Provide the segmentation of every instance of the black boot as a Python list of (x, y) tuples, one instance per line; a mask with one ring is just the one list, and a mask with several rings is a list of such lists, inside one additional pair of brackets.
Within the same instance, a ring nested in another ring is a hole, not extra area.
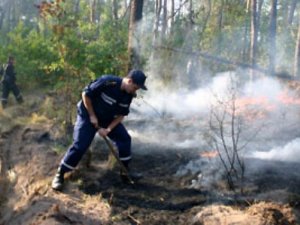
[(17, 97), (17, 101), (20, 105), (21, 104), (24, 102), (22, 95), (20, 95)]
[(6, 100), (2, 100), (2, 107), (4, 110), (7, 106), (7, 101)]
[(143, 177), (142, 173), (134, 172), (129, 169), (129, 160), (125, 161), (122, 161), (122, 162), (124, 166), (127, 170), (128, 171), (125, 171), (121, 169), (120, 172), (120, 176), (122, 181), (126, 183), (130, 183), (132, 181), (136, 181), (142, 179)]
[(55, 175), (53, 180), (52, 181), (52, 189), (56, 190), (57, 191), (61, 191), (63, 189), (64, 177), (64, 173), (61, 168), (62, 167), (59, 167), (56, 174)]

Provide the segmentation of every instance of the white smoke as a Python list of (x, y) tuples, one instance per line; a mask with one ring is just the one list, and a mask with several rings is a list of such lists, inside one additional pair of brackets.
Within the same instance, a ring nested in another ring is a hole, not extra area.
[(268, 160), (282, 161), (295, 162), (299, 162), (300, 160), (300, 138), (297, 138), (288, 143), (284, 146), (275, 147), (269, 151), (264, 152), (262, 151), (256, 151), (251, 154), (250, 157), (259, 158), (259, 159)]
[(248, 82), (246, 83), (244, 88), (244, 92), (246, 96), (257, 97), (265, 97), (270, 101), (278, 101), (277, 96), (282, 92), (283, 88), (280, 84), (278, 80), (270, 77), (263, 77), (261, 78), (256, 80), (252, 82)]
[[(137, 108), (144, 115), (148, 116), (167, 115), (170, 117), (179, 119), (188, 118), (201, 115), (204, 113), (208, 113), (211, 104), (215, 99), (215, 95), (221, 96), (225, 94), (227, 89), (230, 82), (230, 77), (233, 72), (228, 72), (215, 77), (204, 87), (200, 87), (194, 90), (188, 90), (184, 87), (176, 90), (173, 90), (167, 87), (161, 87), (161, 85), (155, 83), (155, 81), (149, 81), (148, 88), (149, 89), (145, 94), (144, 92), (143, 100), (137, 99), (137, 101), (133, 103), (133, 107)], [(143, 105), (143, 107), (139, 106)]]
[[(190, 91), (186, 87), (182, 87), (175, 90), (157, 83), (149, 78), (148, 84), (147, 84), (149, 91), (142, 93), (144, 98), (135, 100), (132, 106), (145, 116), (150, 116), (168, 115), (169, 117), (181, 119), (208, 113), (210, 107), (216, 100), (220, 100), (228, 95), (228, 90), (232, 84), (232, 82), (237, 82), (238, 76), (235, 72), (225, 72), (218, 75), (211, 79), (210, 83), (207, 83), (205, 87), (202, 86)], [(282, 103), (279, 98), (284, 90), (280, 82), (276, 79), (268, 77), (264, 77), (253, 81), (248, 81), (244, 83), (238, 84), (238, 90), (241, 95), (239, 97), (244, 98), (242, 97), (254, 98), (262, 100), (275, 111), (280, 108), (284, 108)], [(265, 107), (265, 105), (256, 105), (255, 107), (260, 108)]]
[[(190, 91), (185, 87), (174, 90), (166, 86), (162, 86), (159, 80), (151, 80), (151, 75), (147, 81), (148, 91), (141, 93), (144, 97), (135, 99), (132, 104), (133, 111), (127, 119), (132, 120), (142, 119), (140, 121), (148, 121), (144, 125), (131, 130), (132, 136), (143, 142), (154, 143), (162, 145), (185, 149), (190, 148), (208, 148), (207, 143), (203, 134), (208, 130), (209, 114), (211, 105), (218, 99), (224, 98), (228, 93), (228, 87), (236, 81), (239, 92), (238, 98), (243, 99), (255, 99), (250, 108), (265, 112), (262, 119), (254, 119), (248, 126), (251, 133), (264, 122), (265, 126), (257, 138), (251, 141), (252, 146), (246, 149), (261, 151), (266, 151), (285, 144), (293, 138), (296, 138), (299, 133), (296, 125), (299, 119), (300, 104), (292, 104), (288, 105), (283, 103), (279, 97), (285, 90), (291, 99), (296, 99), (292, 91), (291, 91), (277, 79), (269, 77), (264, 77), (251, 81), (244, 81), (240, 79), (242, 76), (233, 72), (225, 72), (212, 78), (206, 86), (202, 86)], [(250, 132), (248, 136), (253, 136)]]

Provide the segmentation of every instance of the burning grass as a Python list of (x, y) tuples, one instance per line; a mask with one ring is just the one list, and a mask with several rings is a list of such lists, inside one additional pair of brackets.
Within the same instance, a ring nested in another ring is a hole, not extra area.
[(219, 155), (218, 151), (214, 150), (212, 151), (204, 151), (200, 153), (200, 157), (209, 158), (214, 158), (218, 156)]

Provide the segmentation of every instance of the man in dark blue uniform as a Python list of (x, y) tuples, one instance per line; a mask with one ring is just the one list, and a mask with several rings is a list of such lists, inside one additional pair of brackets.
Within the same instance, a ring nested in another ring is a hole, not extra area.
[(14, 68), (14, 64), (15, 62), (14, 57), (10, 56), (9, 56), (7, 64), (2, 68), (1, 74), (3, 75), (2, 82), (3, 87), (2, 92), (2, 99), (1, 97), (2, 108), (6, 108), (8, 102), (8, 98), (10, 91), (12, 91), (18, 103), (22, 103), (23, 101), (23, 99), (18, 86), (16, 84), (16, 74)]
[(131, 138), (126, 129), (121, 122), (125, 116), (129, 114), (129, 106), (138, 89), (148, 90), (145, 85), (146, 76), (141, 70), (131, 70), (125, 78), (122, 78), (111, 75), (105, 75), (97, 79), (84, 88), (82, 95), (82, 99), (77, 105), (78, 109), (77, 118), (74, 129), (73, 138), (73, 143), (64, 156), (61, 162), (57, 172), (52, 182), (52, 188), (56, 190), (62, 190), (64, 181), (64, 173), (71, 171), (75, 168), (90, 145), (96, 133), (97, 133), (101, 136), (107, 136), (116, 143), (119, 153), (119, 158), (125, 167), (128, 168), (128, 165), (131, 158)]

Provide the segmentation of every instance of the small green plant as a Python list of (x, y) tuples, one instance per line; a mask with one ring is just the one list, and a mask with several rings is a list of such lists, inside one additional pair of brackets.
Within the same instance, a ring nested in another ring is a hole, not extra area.
[(60, 155), (64, 153), (66, 151), (66, 147), (63, 145), (59, 143), (55, 142), (55, 143), (51, 148), (51, 150), (55, 152)]

